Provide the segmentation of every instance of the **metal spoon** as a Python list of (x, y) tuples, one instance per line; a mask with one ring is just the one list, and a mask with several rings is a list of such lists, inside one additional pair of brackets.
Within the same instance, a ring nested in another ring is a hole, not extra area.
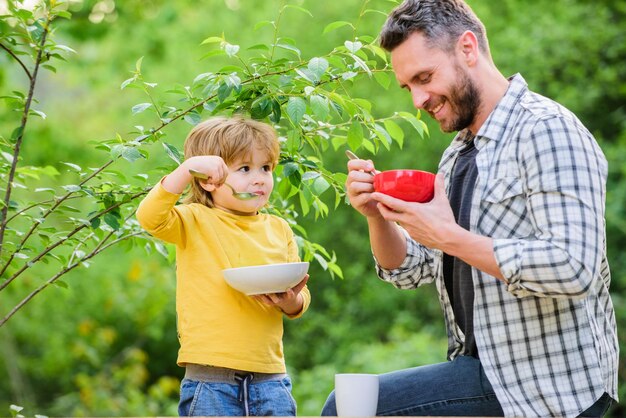
[[(250, 200), (258, 197), (259, 196), (253, 193), (243, 192), (237, 192), (232, 186), (225, 182), (224, 185), (231, 189), (233, 197), (242, 200)], [(209, 177), (204, 173), (197, 171), (193, 169), (189, 169), (189, 173), (193, 176), (200, 179), (207, 180)]]
[[(360, 159), (358, 156), (351, 151), (350, 150), (346, 150), (345, 152), (348, 158), (352, 160)], [(375, 172), (371, 171), (365, 171), (369, 174), (373, 176), (375, 176)]]

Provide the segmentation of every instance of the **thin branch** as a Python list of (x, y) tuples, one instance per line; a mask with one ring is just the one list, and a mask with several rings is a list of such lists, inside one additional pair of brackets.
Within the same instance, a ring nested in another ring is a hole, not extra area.
[(32, 81), (33, 77), (28, 69), (25, 65), (13, 51), (4, 45), (4, 44), (0, 43), (0, 48), (1, 48), (7, 51), (9, 55), (11, 55), (18, 63), (23, 69), (30, 81)]
[(15, 143), (13, 155), (13, 159), (7, 181), (7, 185), (4, 200), (4, 204), (0, 213), (0, 255), (2, 254), (3, 244), (6, 227), (7, 217), (12, 189), (12, 184), (14, 179), (25, 129), (34, 93), (35, 86), (40, 65), (42, 60), (42, 56), (49, 31), (50, 17), (48, 16), (42, 35), (33, 73), (30, 79), (30, 85), (20, 127), (18, 136)]
[[(23, 213), (27, 212), (29, 210), (39, 206), (44, 205), (50, 204), (56, 202), (57, 199), (50, 199), (34, 203), (21, 209), (8, 218), (7, 224), (11, 222), (15, 218)], [(120, 195), (132, 195), (131, 193), (123, 192), (114, 192), (114, 194)], [(67, 199), (75, 199), (80, 198), (86, 196), (71, 196)], [(108, 192), (101, 192), (97, 193), (92, 193), (97, 196), (100, 195), (108, 194)]]
[[(0, 284), (0, 291), (1, 291), (26, 270), (32, 267), (35, 263), (39, 261), (47, 254), (55, 248), (61, 245), (81, 230), (88, 226), (84, 224), (82, 224), (64, 236), (64, 238), (50, 245), (35, 257), (25, 264), (10, 277)], [(107, 213), (128, 202), (119, 202), (94, 215), (91, 219), (94, 219)], [(17, 252), (16, 250), (11, 256), (4, 266), (0, 273), (0, 277), (5, 272)], [(131, 201), (147, 193), (146, 190), (131, 197)]]
[[(105, 246), (101, 245), (97, 247), (90, 253), (73, 264), (66, 267), (53, 276), (33, 291), (13, 308), (0, 322), (0, 328), (19, 310), (45, 288), (57, 281), (60, 277), (72, 270), (84, 262), (90, 259), (114, 245), (126, 239), (142, 234), (142, 232), (137, 232), (132, 234), (121, 237), (111, 242)], [(103, 241), (103, 242), (109, 239), (115, 231), (112, 231)]]

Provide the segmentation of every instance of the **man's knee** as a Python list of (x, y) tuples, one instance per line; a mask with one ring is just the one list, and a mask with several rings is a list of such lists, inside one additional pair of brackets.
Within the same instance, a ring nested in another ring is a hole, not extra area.
[(332, 392), (331, 392), (326, 401), (321, 412), (321, 416), (337, 416), (336, 408), (334, 391)]

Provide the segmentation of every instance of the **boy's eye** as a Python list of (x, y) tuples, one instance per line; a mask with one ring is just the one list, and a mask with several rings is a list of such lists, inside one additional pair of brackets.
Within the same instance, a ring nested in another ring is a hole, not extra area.
[(244, 166), (240, 167), (238, 171), (248, 172), (250, 170), (249, 166)]
[(267, 172), (271, 171), (271, 166), (269, 165), (264, 165), (263, 168), (263, 170)]

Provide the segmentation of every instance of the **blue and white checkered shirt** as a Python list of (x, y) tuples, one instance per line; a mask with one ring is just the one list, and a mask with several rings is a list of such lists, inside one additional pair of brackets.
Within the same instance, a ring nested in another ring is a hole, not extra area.
[[(470, 224), (470, 231), (492, 238), (495, 257), (507, 284), (477, 269), (471, 269), (474, 288), (474, 331), (481, 362), (506, 416), (576, 416), (589, 407), (605, 392), (617, 401), (618, 346), (614, 310), (609, 294), (610, 275), (606, 252), (605, 209), (607, 162), (593, 136), (572, 113), (555, 102), (530, 91), (521, 75), (511, 77), (508, 90), (476, 135), (478, 177), (473, 196)], [(435, 281), (447, 325), (450, 359), (462, 352), (464, 337), (455, 320), (443, 279), (442, 252), (424, 247), (407, 235), (407, 257), (398, 269), (386, 270), (377, 265), (379, 277), (402, 289), (410, 289)], [(463, 137), (471, 133), (462, 130), (443, 155), (439, 170), (444, 173), (447, 187)]]

